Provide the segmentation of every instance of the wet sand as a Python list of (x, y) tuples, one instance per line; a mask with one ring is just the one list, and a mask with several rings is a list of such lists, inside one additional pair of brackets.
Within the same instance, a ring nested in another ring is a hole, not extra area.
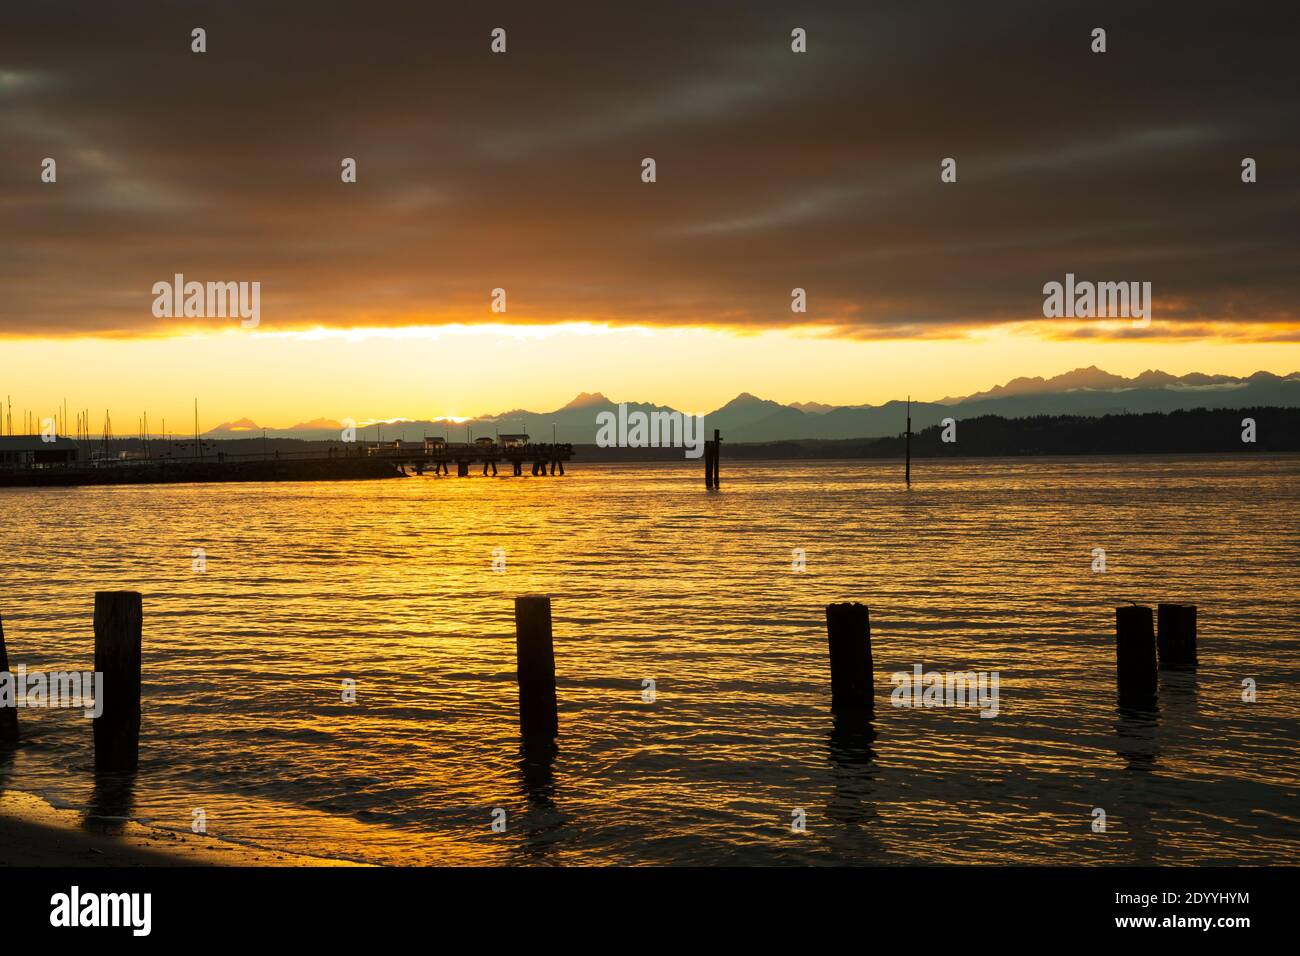
[(11, 791), (0, 795), (0, 866), (108, 866), (274, 866), (279, 867), (359, 865), (351, 862), (266, 850), (194, 834), (177, 832), (128, 821), (87, 823), (77, 811), (56, 809), (37, 796)]

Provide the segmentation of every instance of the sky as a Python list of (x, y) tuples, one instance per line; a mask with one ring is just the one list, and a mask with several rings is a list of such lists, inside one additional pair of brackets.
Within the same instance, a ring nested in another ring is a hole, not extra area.
[[(707, 411), (745, 390), (771, 399), (851, 404), (967, 394), (1013, 378), (1095, 364), (1117, 374), (1300, 370), (1300, 85), (1284, 5), (1216, 7), (1083, 3), (796, 3), (512, 4), (145, 2), (6, 3), (0, 35), (0, 390), (18, 408), (112, 408), (118, 421), (189, 417), (197, 395), (206, 424), (246, 417), (274, 427), (317, 418), (431, 417), (559, 407), (580, 391)], [(1151, 282), (1152, 321), (1043, 317), (1043, 285), (1069, 274), (1095, 281)], [(260, 282), (260, 321), (154, 315), (155, 282)], [(1093, 28), (1106, 28), (1106, 53), (1091, 52)], [(792, 29), (806, 30), (807, 53), (791, 51)], [(1244, 157), (1256, 160), (1257, 182), (1241, 182)], [(791, 311), (792, 289), (806, 290), (807, 312)], [(357, 182), (341, 182), (343, 159), (356, 160)], [(191, 51), (193, 28), (206, 30), (206, 53)], [(506, 30), (506, 53), (490, 51), (495, 27)], [(956, 160), (956, 182), (941, 181), (941, 161)], [(41, 181), (45, 157), (56, 160), (56, 182)], [(505, 312), (492, 311), (492, 289), (505, 290)], [(655, 182), (642, 181), (643, 159), (655, 159)]]

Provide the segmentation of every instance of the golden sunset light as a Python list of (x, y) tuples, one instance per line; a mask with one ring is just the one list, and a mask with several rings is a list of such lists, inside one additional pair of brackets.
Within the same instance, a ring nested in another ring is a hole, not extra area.
[[(231, 330), (203, 335), (133, 338), (8, 339), (3, 346), (11, 359), (0, 387), (16, 407), (50, 415), (63, 406), (110, 411), (115, 421), (132, 421), (144, 411), (159, 425), (164, 419), (188, 429), (194, 396), (199, 397), (203, 427), (245, 418), (279, 429), (320, 418), (370, 420), (466, 418), (528, 408), (540, 412), (563, 406), (580, 391), (602, 392), (616, 401), (654, 401), (684, 409), (709, 411), (746, 391), (783, 403), (817, 401), (832, 405), (877, 404), (907, 394), (928, 401), (973, 393), (1031, 370), (1050, 375), (1093, 364), (1127, 377), (1155, 367), (1177, 375), (1207, 369), (1243, 377), (1265, 368), (1282, 373), (1300, 370), (1300, 342), (1227, 342), (1215, 339), (1098, 341), (1036, 338), (994, 329), (957, 338), (910, 340), (846, 339), (813, 331), (787, 330), (747, 334), (700, 328), (650, 329), (544, 327), (541, 335), (464, 325), (446, 329), (418, 327), (282, 333)], [(52, 380), (43, 370), (66, 362), (84, 370), (74, 380)]]
[(958, 940), (1156, 939), (1127, 929), (1188, 929), (1238, 949), (1252, 926), (1280, 925), (1298, 850), (1300, 645), (1295, 634), (1300, 503), (1300, 114), (1294, 10), (1284, 5), (1096, 0), (695, 0), (460, 3), (320, 0), (0, 0), (0, 906), (15, 941), (269, 948), (350, 948), (421, 932), (435, 948), (485, 912), (497, 937), (535, 950), (591, 940), (653, 949), (680, 923), (758, 934), (755, 912), (786, 920), (805, 943), (866, 916), (871, 946)]

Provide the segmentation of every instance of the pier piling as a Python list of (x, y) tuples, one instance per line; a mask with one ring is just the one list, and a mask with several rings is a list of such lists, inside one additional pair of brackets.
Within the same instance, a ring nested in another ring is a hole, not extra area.
[(1157, 620), (1157, 647), (1160, 668), (1168, 670), (1193, 670), (1198, 666), (1197, 649), (1197, 605), (1185, 605), (1160, 603), (1158, 607)]
[(140, 698), (141, 678), (142, 595), (133, 591), (100, 591), (95, 594), (94, 625), (94, 670), (102, 675), (97, 692), (102, 701), (101, 715), (92, 721), (96, 770), (136, 770), (138, 765), (138, 745), (141, 716)]
[(705, 479), (706, 489), (717, 490), (719, 486), (720, 442), (720, 430), (714, 429), (714, 438), (710, 441), (706, 440), (704, 447)]
[(874, 711), (874, 682), (868, 606), (856, 602), (830, 604), (826, 606), (826, 615), (831, 673), (832, 711)]
[(721, 442), (719, 430), (715, 428), (713, 442), (713, 465), (712, 470), (713, 484), (712, 486), (714, 490), (718, 490), (720, 486), (720, 448)]
[[(16, 701), (15, 706), (11, 707), (0, 706), (0, 745), (16, 743), (19, 737), (19, 730)], [(9, 666), (3, 628), (3, 620), (0, 616), (0, 673), (9, 672)]]
[(912, 434), (910, 410), (910, 394), (907, 401), (907, 409), (905, 435), (905, 483), (906, 487), (910, 488), (910, 450)]
[(525, 739), (554, 739), (558, 734), (558, 717), (550, 598), (546, 596), (520, 596), (515, 599), (517, 674), (519, 689), (519, 709), (521, 733)]
[(1147, 705), (1154, 702), (1157, 689), (1157, 663), (1152, 611), (1150, 607), (1135, 605), (1116, 608), (1116, 653), (1118, 690), (1121, 704)]

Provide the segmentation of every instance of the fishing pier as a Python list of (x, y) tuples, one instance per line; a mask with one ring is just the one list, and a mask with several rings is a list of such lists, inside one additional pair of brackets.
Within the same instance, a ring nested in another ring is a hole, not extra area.
[(483, 476), (520, 477), (527, 471), (531, 477), (565, 475), (564, 464), (574, 456), (571, 443), (533, 443), (524, 435), (510, 435), (459, 443), (427, 437), (421, 441), (361, 442), (328, 442), (310, 450), (287, 452), (279, 450), (237, 454), (215, 449), (216, 442), (133, 441), (114, 457), (105, 441), (63, 439), (45, 441), (41, 435), (0, 437), (0, 487), (62, 486), (204, 482), (361, 480), (423, 476), (448, 476), (469, 477), (480, 465)]

